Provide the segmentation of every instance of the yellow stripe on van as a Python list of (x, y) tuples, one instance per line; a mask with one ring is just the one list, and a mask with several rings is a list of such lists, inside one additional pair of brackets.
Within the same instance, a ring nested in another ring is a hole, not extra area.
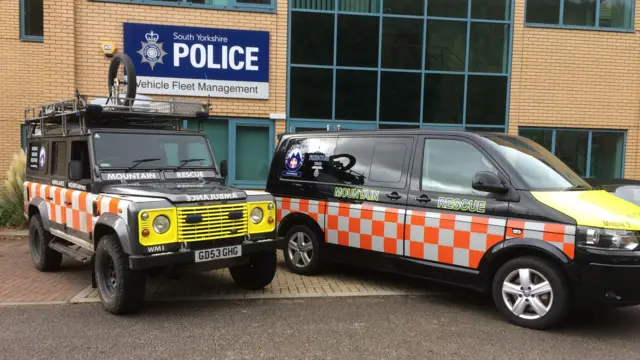
[(605, 228), (633, 230), (640, 230), (640, 207), (603, 190), (591, 190), (587, 191), (548, 191), (530, 192), (539, 201), (575, 219), (578, 225)]

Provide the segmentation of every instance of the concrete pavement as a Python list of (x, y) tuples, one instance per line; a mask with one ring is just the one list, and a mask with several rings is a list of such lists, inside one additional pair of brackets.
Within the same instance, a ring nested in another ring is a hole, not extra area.
[(636, 340), (640, 329), (640, 310), (636, 308), (624, 309), (574, 318), (562, 329), (547, 332), (527, 330), (505, 323), (490, 303), (470, 293), (453, 290), (445, 295), (430, 296), (347, 297), (191, 302), (150, 302), (145, 312), (129, 317), (112, 316), (101, 310), (100, 304), (16, 307), (0, 307), (0, 354), (7, 359), (239, 359), (527, 359), (581, 359), (640, 359), (640, 343)]

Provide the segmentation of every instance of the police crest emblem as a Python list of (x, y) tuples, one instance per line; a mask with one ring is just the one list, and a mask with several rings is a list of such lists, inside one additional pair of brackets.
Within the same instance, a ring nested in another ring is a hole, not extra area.
[(136, 52), (142, 56), (142, 63), (148, 63), (152, 70), (157, 63), (163, 64), (163, 57), (168, 54), (163, 50), (163, 43), (159, 42), (159, 35), (152, 30), (144, 35), (147, 42), (141, 41), (142, 48)]

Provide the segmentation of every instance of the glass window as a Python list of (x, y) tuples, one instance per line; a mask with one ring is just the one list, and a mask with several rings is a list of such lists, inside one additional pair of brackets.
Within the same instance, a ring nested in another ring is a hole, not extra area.
[(564, 0), (563, 24), (567, 25), (588, 26), (595, 26), (596, 8), (596, 0)]
[(559, 24), (560, 16), (561, 0), (528, 0), (526, 3), (526, 22), (532, 23), (551, 24)]
[(552, 151), (553, 147), (552, 148), (553, 138), (553, 134), (552, 130), (536, 129), (521, 129), (518, 134), (534, 141), (549, 151)]
[(418, 129), (419, 125), (418, 124), (412, 125), (404, 124), (384, 123), (380, 123), (379, 125), (379, 129)]
[(623, 168), (622, 162), (623, 158), (624, 134), (619, 132), (592, 132), (592, 138), (591, 149), (590, 170), (589, 177), (605, 179), (622, 178)]
[(424, 1), (408, 0), (385, 0), (383, 12), (386, 14), (390, 14), (411, 15), (420, 16), (424, 15)]
[(342, 138), (341, 136), (338, 140), (335, 152), (331, 162), (331, 166), (334, 171), (334, 175), (336, 182), (340, 183), (356, 185), (363, 185), (369, 176), (375, 142), (370, 138)]
[(420, 102), (422, 75), (418, 73), (386, 72), (384, 70), (381, 74), (380, 97), (380, 121), (399, 122), (419, 122), (420, 118)]
[(334, 10), (335, 0), (321, 0), (317, 1), (299, 0), (291, 0), (290, 2), (295, 10), (296, 9), (320, 10), (327, 10), (329, 11)]
[(587, 174), (588, 135), (588, 131), (558, 130), (556, 134), (555, 155), (568, 166), (581, 176), (586, 178)]
[(28, 153), (26, 154), (27, 158), (27, 170), (31, 172), (35, 172), (46, 173), (47, 169), (47, 160), (48, 150), (46, 142), (36, 141), (30, 141), (28, 145), (29, 149)]
[(338, 0), (338, 11), (351, 12), (374, 13), (380, 13), (380, 4), (381, 0)]
[(398, 141), (383, 139), (376, 139), (375, 144), (369, 179), (371, 182), (386, 183), (391, 186), (397, 183), (398, 187), (404, 187), (405, 183), (401, 183), (403, 173), (404, 161), (410, 145), (409, 140), (398, 140)]
[(338, 15), (337, 59), (337, 65), (342, 66), (365, 67), (378, 67), (379, 24), (379, 17), (371, 16), (345, 15)]
[(434, 123), (461, 124), (463, 117), (464, 89), (464, 75), (436, 74), (425, 74), (424, 104), (423, 113), (424, 111), (423, 123)]
[(428, 7), (427, 16), (436, 17), (467, 18), (467, 10), (468, 0), (428, 0)]
[(290, 109), (291, 117), (300, 118), (332, 119), (333, 84), (333, 69), (304, 68), (291, 67), (290, 72)]
[(510, 26), (507, 24), (472, 22), (470, 26), (469, 61), (469, 72), (507, 73), (507, 69), (509, 58), (508, 48), (509, 42), (509, 30)]
[(51, 163), (52, 168), (51, 172), (53, 175), (62, 176), (66, 177), (67, 157), (67, 145), (66, 141), (62, 141), (58, 142), (52, 142), (52, 159)]
[(295, 64), (333, 65), (334, 24), (334, 15), (329, 14), (305, 12), (292, 12), (291, 19), (291, 62)]
[(471, 18), (478, 19), (505, 20), (510, 20), (511, 16), (511, 11), (510, 7), (511, 3), (511, 0), (472, 0)]
[(270, 132), (269, 127), (251, 126), (244, 126), (238, 125), (236, 128), (235, 179), (239, 181), (266, 181), (268, 172), (271, 149), (269, 144), (270, 138)]
[(249, 4), (266, 5), (270, 5), (272, 2), (272, 0), (235, 0), (236, 3), (241, 4)]
[(491, 140), (495, 147), (515, 169), (530, 190), (563, 190), (574, 187), (587, 188), (590, 186), (564, 163), (550, 152), (538, 144), (531, 140), (521, 137), (516, 137), (504, 134), (497, 134), (484, 137)]
[(377, 83), (378, 75), (377, 71), (355, 70), (337, 70), (336, 75), (336, 84), (335, 119), (358, 120), (370, 120), (375, 121), (377, 108)]
[(465, 130), (473, 132), (494, 132), (503, 133), (505, 132), (505, 128), (501, 127), (466, 127)]
[(468, 75), (467, 94), (466, 123), (478, 125), (502, 125), (505, 123), (506, 113), (507, 89), (508, 78), (505, 76), (492, 76)]
[(600, 0), (599, 26), (602, 27), (626, 29), (633, 29), (633, 0)]
[(392, 18), (384, 18), (382, 32), (382, 68), (412, 69), (421, 70), (422, 58), (422, 45), (424, 21), (420, 19)]
[[(488, 193), (478, 191), (472, 188), (472, 182), (476, 173), (480, 171), (489, 171), (497, 174), (497, 170), (488, 159), (480, 151), (470, 144), (463, 141), (443, 139), (427, 139), (425, 142), (423, 164), (423, 168), (421, 189), (427, 191), (431, 191), (439, 193), (448, 193), (464, 195), (484, 196)], [(451, 164), (456, 164), (456, 166), (451, 166)]]
[(427, 41), (425, 59), (426, 65), (426, 69), (431, 70), (456, 71), (465, 71), (465, 61), (467, 30), (467, 22), (457, 21), (427, 20)]
[[(173, 135), (144, 134), (140, 133), (131, 134), (101, 132), (93, 135), (94, 156), (96, 165), (103, 169), (126, 169), (136, 165), (136, 169), (155, 169), (178, 165), (179, 161), (189, 159), (189, 155), (186, 149), (188, 144), (199, 143), (207, 147), (204, 136), (198, 135), (183, 135), (179, 136)], [(209, 153), (199, 154), (202, 161), (192, 162), (185, 164), (184, 168), (210, 168), (214, 164)], [(141, 162), (138, 160), (146, 160)]]
[(71, 146), (70, 161), (80, 161), (82, 166), (82, 179), (91, 179), (91, 171), (89, 149), (87, 141), (72, 141)]
[(334, 181), (332, 169), (330, 163), (330, 159), (334, 154), (337, 138), (329, 136), (319, 136), (312, 138), (292, 138), (287, 145), (287, 155), (285, 159), (286, 164), (284, 172), (280, 175), (284, 178), (297, 179), (329, 183), (333, 183)]
[(23, 31), (22, 36), (33, 37), (43, 37), (43, 32), (44, 28), (43, 23), (43, 0), (22, 0), (22, 25)]
[[(229, 124), (227, 120), (213, 119), (202, 123), (202, 131), (207, 137), (211, 146), (215, 160), (219, 166), (222, 161), (227, 160), (228, 162)], [(189, 122), (189, 128), (197, 129), (197, 122)]]

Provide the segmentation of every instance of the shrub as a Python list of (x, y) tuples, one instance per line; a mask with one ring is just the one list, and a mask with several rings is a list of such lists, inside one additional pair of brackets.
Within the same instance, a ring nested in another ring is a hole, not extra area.
[(26, 220), (23, 215), (24, 211), (24, 199), (23, 184), (25, 176), (26, 164), (26, 153), (21, 149), (19, 153), (14, 154), (12, 162), (7, 172), (7, 178), (0, 188), (0, 226), (18, 227), (22, 227), (26, 226)]

